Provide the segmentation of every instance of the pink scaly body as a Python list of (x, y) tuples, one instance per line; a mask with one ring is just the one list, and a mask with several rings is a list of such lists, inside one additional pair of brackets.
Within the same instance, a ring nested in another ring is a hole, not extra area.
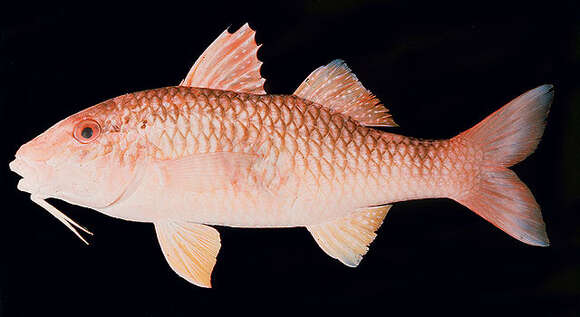
[(373, 127), (396, 127), (391, 114), (374, 95), (363, 86), (342, 60), (336, 60), (313, 71), (292, 95), (269, 95), (264, 92), (253, 29), (246, 24), (233, 34), (225, 31), (208, 47), (179, 86), (155, 89), (123, 95), (103, 102), (64, 119), (20, 148), (9, 168), (22, 176), (17, 188), (30, 194), (31, 200), (49, 212), (86, 242), (77, 229), (90, 233), (47, 202), (46, 198), (56, 198), (122, 219), (153, 223), (162, 250), (171, 268), (179, 275), (193, 284), (208, 287), (221, 244), (220, 234), (211, 225), (243, 227), (305, 227), (324, 252), (348, 266), (356, 267), (366, 253), (393, 202), (415, 199), (445, 197), (458, 201), (513, 237), (527, 244), (545, 246), (549, 244), (539, 207), (530, 191), (509, 168), (532, 153), (540, 141), (553, 95), (553, 86), (544, 85), (524, 93), (470, 129), (448, 140), (433, 141), (416, 139), (385, 132)]
[[(101, 211), (126, 219), (152, 222), (159, 218), (168, 218), (214, 224), (247, 227), (269, 227), (302, 226), (321, 223), (344, 216), (364, 207), (412, 199), (455, 196), (468, 189), (479, 174), (481, 151), (457, 146), (458, 139), (438, 141), (418, 140), (362, 126), (352, 119), (315, 103), (290, 95), (255, 95), (217, 90), (182, 87), (168, 87), (124, 95), (96, 106), (96, 110), (124, 134), (139, 133), (145, 137), (141, 142), (150, 159), (136, 158), (146, 164), (174, 160), (196, 154), (222, 152), (256, 154), (256, 159), (239, 178), (240, 186), (233, 184), (227, 188), (195, 193), (188, 187), (164, 186), (161, 173), (147, 173), (137, 191), (129, 199)], [(162, 201), (162, 204), (144, 202)]]

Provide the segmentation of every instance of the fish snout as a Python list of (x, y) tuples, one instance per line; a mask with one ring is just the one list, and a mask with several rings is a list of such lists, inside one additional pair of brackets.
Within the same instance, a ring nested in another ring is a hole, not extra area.
[(35, 175), (37, 174), (39, 169), (46, 164), (46, 160), (41, 160), (45, 157), (42, 157), (40, 151), (36, 150), (32, 143), (34, 142), (34, 140), (25, 144), (20, 147), (15, 155), (15, 159), (9, 163), (10, 170), (18, 174), (23, 177), (36, 177)]
[(25, 172), (26, 168), (26, 164), (23, 161), (23, 160), (16, 158), (16, 159), (9, 163), (9, 169), (14, 172), (23, 177), (24, 177)]
[(51, 158), (54, 153), (55, 147), (48, 144), (41, 139), (37, 138), (21, 146), (18, 150), (16, 154), (16, 159), (20, 158), (24, 159), (28, 161), (46, 161)]

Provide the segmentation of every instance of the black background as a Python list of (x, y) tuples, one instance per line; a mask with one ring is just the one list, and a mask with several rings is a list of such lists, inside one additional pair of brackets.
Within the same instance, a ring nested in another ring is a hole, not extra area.
[[(284, 312), (337, 314), (343, 312), (377, 316), (423, 315), (514, 316), (576, 316), (580, 314), (580, 126), (580, 7), (576, 1), (515, 2), (365, 1), (324, 1), (265, 3), (205, 1), (182, 4), (143, 4), (11, 5), (0, 8), (0, 91), (2, 202), (0, 217), (0, 316), (75, 315), (100, 316), (186, 316), (229, 313), (279, 314)], [(347, 268), (321, 251), (305, 229), (245, 229), (219, 228), (223, 243), (213, 275), (213, 290), (192, 286), (171, 271), (162, 256), (151, 224), (124, 222), (56, 200), (52, 203), (96, 234), (87, 248), (56, 220), (15, 188), (19, 177), (7, 169), (18, 147), (61, 119), (98, 102), (127, 92), (178, 84), (205, 47), (230, 24), (233, 31), (247, 21), (257, 32), (257, 41), (264, 44), (259, 53), (268, 93), (291, 93), (313, 69), (335, 58), (344, 58), (365, 85), (387, 104), (400, 126), (394, 132), (422, 138), (448, 138), (468, 128), (519, 94), (547, 82), (555, 85), (555, 99), (543, 140), (535, 154), (514, 168), (541, 205), (552, 245), (548, 248), (531, 247), (518, 242), (450, 199), (401, 202), (393, 207), (370, 250), (358, 269)]]

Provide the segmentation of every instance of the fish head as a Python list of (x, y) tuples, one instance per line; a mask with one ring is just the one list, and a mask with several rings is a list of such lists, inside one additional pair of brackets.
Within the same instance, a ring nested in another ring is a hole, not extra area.
[(40, 199), (53, 198), (61, 199), (70, 203), (95, 209), (107, 207), (116, 202), (123, 194), (135, 177), (135, 171), (142, 154), (138, 134), (123, 126), (121, 116), (116, 106), (117, 102), (112, 99), (77, 113), (59, 122), (35, 138), (20, 147), (16, 154), (15, 160), (10, 163), (10, 169), (23, 177), (18, 184), (18, 189), (27, 192)]

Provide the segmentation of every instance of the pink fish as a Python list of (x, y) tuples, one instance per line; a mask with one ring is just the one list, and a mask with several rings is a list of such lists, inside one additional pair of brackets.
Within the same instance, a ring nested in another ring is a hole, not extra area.
[(368, 250), (392, 203), (399, 201), (428, 198), (451, 198), (464, 205), (516, 239), (531, 245), (545, 246), (549, 244), (539, 207), (530, 191), (509, 168), (531, 154), (539, 143), (553, 96), (553, 86), (544, 85), (524, 93), (467, 131), (447, 140), (423, 140), (381, 131), (373, 128), (396, 126), (391, 114), (372, 93), (366, 90), (342, 60), (336, 60), (312, 72), (292, 95), (271, 95), (264, 92), (253, 29), (246, 24), (233, 34), (225, 31), (205, 50), (180, 85), (126, 94), (103, 102), (64, 119), (20, 148), (9, 168), (22, 176), (17, 188), (31, 194), (31, 199), (52, 214), (84, 241), (77, 229), (90, 233), (44, 200), (56, 198), (125, 220), (153, 223), (163, 252), (171, 268), (184, 279), (198, 286), (210, 287), (211, 274), (221, 245), (219, 233), (212, 226), (256, 228), (305, 227), (328, 255), (349, 266), (356, 267)]

